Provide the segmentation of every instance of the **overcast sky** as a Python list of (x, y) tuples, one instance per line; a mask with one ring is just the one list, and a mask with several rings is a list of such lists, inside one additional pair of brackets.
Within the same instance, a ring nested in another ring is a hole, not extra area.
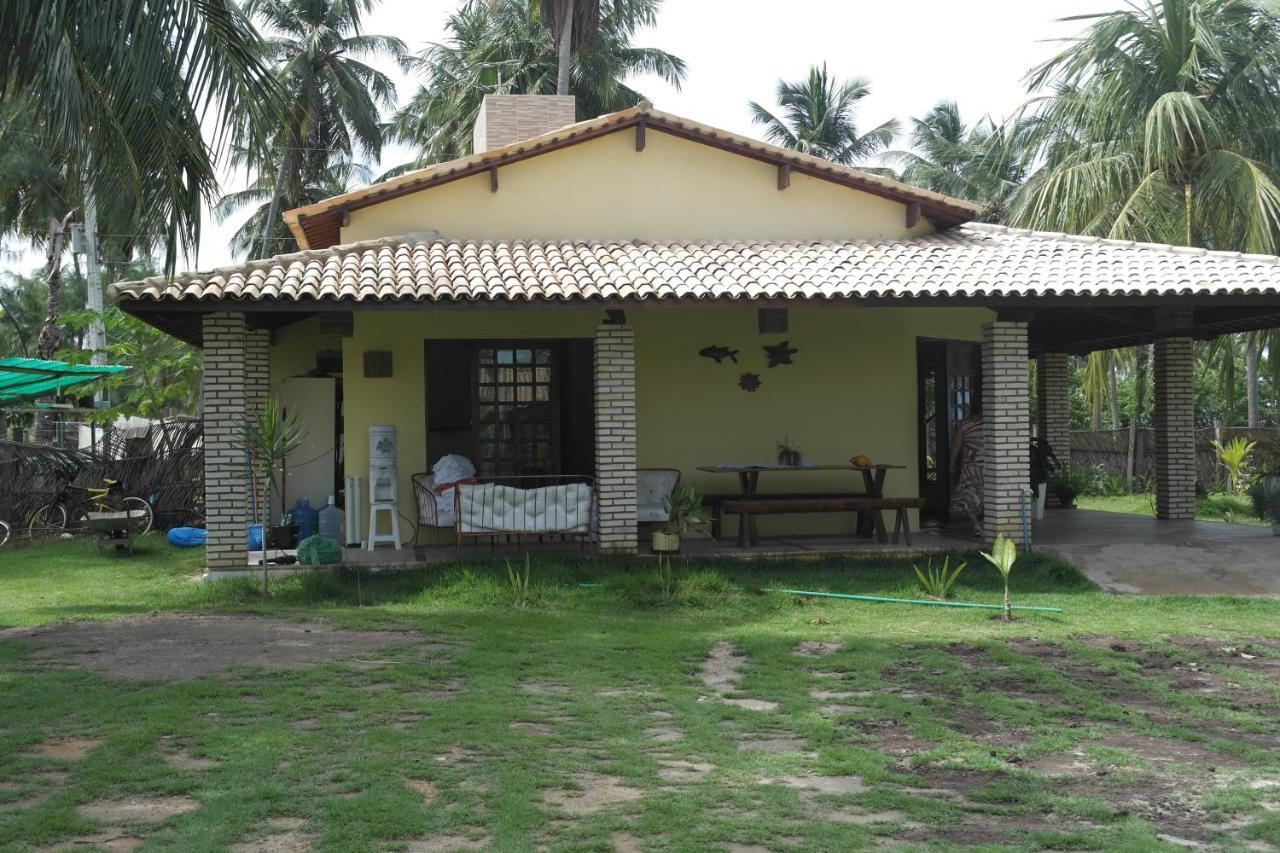
[[(941, 99), (956, 99), (967, 121), (987, 113), (1001, 118), (1015, 109), (1027, 98), (1023, 80), (1026, 71), (1058, 50), (1057, 41), (1077, 33), (1084, 25), (1059, 18), (1123, 8), (1125, 0), (791, 0), (783, 4), (758, 0), (664, 0), (656, 27), (637, 33), (636, 44), (665, 48), (686, 61), (689, 73), (680, 92), (649, 77), (630, 81), (660, 109), (736, 132), (757, 136), (746, 106), (751, 99), (771, 106), (777, 79), (800, 79), (812, 64), (826, 62), (836, 78), (862, 77), (870, 81), (872, 94), (864, 100), (857, 119), (865, 129), (892, 118), (920, 116)], [(460, 0), (383, 0), (365, 22), (365, 32), (400, 36), (414, 52), (445, 38), (445, 20)], [(220, 225), (208, 218), (198, 260), (186, 265), (207, 268), (235, 262), (226, 244), (247, 214)], [(30, 269), (42, 258), (29, 254), (22, 258), (0, 257), (0, 268)], [(401, 101), (409, 99), (418, 82), (388, 67), (397, 81)], [(412, 153), (398, 147), (384, 151), (383, 166), (404, 162)], [(223, 176), (227, 188), (240, 188), (243, 174)]]

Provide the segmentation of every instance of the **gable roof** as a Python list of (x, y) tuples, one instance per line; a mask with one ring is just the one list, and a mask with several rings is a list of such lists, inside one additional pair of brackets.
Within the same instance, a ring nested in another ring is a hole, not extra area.
[(652, 129), (773, 164), (790, 167), (794, 171), (906, 204), (919, 204), (922, 216), (944, 226), (971, 221), (982, 211), (979, 206), (816, 157), (763, 142), (653, 109), (647, 101), (638, 106), (577, 123), (527, 140), (410, 172), (392, 179), (286, 212), (284, 218), (301, 247), (315, 250), (339, 244), (344, 213), (358, 209), (599, 137), (637, 126)]

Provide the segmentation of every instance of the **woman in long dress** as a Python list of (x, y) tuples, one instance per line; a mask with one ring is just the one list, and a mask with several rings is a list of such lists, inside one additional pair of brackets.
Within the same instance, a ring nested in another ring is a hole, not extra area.
[(953, 491), (952, 506), (968, 516), (977, 537), (983, 536), (982, 522), (984, 503), (984, 429), (983, 418), (979, 410), (974, 409), (968, 417), (957, 425), (950, 444), (952, 456)]

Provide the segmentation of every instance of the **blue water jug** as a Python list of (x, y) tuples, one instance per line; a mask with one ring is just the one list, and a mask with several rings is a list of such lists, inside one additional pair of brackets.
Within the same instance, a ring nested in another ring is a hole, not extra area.
[(292, 522), (298, 526), (298, 539), (300, 540), (317, 533), (319, 513), (311, 506), (308, 498), (304, 498), (299, 500), (292, 510)]

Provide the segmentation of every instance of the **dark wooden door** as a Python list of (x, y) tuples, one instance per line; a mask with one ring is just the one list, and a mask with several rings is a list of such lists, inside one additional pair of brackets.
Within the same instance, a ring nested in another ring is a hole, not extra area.
[(926, 502), (921, 516), (923, 524), (946, 524), (950, 519), (950, 499), (952, 488), (950, 439), (956, 425), (969, 416), (981, 393), (981, 345), (965, 342), (919, 339), (917, 343), (918, 401), (919, 494)]

